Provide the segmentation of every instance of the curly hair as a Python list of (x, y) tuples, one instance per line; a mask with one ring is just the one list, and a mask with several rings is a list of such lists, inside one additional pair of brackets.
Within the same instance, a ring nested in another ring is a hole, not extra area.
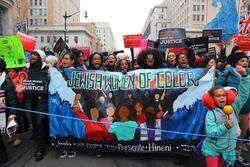
[(130, 61), (126, 59), (119, 59), (116, 64), (116, 71), (120, 72), (121, 70), (121, 63), (123, 60), (127, 62), (128, 66), (128, 71), (131, 71), (131, 66), (132, 68)]
[[(140, 67), (143, 68), (148, 69), (152, 69), (161, 68), (161, 67), (163, 64), (164, 60), (162, 56), (158, 50), (154, 49), (148, 49), (144, 51), (142, 51), (140, 52), (137, 58), (137, 62)], [(151, 55), (149, 54), (153, 55), (154, 61), (154, 65), (153, 67), (149, 67), (146, 63), (146, 59), (147, 55)]]

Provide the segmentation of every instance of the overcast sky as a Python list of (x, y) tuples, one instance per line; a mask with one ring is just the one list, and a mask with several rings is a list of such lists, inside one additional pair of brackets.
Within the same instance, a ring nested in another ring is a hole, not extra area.
[[(85, 10), (88, 11), (88, 21), (93, 22), (97, 21), (104, 22), (109, 22), (117, 45), (118, 49), (123, 49), (124, 45), (123, 44), (123, 35), (140, 34), (147, 17), (151, 8), (155, 7), (154, 6), (163, 2), (163, 0), (81, 0), (81, 10)], [(84, 11), (81, 14), (81, 21), (86, 21), (84, 18)]]

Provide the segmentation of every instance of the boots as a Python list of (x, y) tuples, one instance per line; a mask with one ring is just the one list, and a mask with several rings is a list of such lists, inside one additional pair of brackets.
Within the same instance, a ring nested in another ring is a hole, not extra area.
[(15, 147), (17, 147), (22, 144), (22, 142), (20, 134), (16, 134), (14, 140), (13, 144), (11, 144)]
[(38, 161), (42, 160), (44, 157), (45, 150), (44, 146), (45, 148), (44, 141), (42, 140), (43, 139), (38, 137), (36, 142), (37, 146), (37, 148), (34, 154), (35, 160)]

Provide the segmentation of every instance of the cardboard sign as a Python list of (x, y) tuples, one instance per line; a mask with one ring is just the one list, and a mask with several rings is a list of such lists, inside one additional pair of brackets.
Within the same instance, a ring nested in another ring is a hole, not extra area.
[(221, 43), (222, 39), (222, 30), (220, 29), (205, 29), (207, 30), (203, 30), (203, 32), (202, 36), (204, 37), (208, 37), (209, 43)]
[(208, 56), (216, 56), (216, 48), (214, 47), (210, 47), (212, 48), (208, 48)]
[(23, 81), (23, 85), (25, 86), (25, 92), (28, 93), (29, 93), (46, 94), (47, 92), (48, 84), (47, 75), (44, 73), (42, 73), (30, 72), (27, 80)]
[(124, 42), (125, 49), (126, 48), (138, 48), (140, 47), (140, 43), (142, 39), (142, 34), (137, 34), (135, 35), (125, 35), (123, 36)]
[(170, 29), (166, 29), (160, 30), (158, 35), (159, 41), (159, 48), (175, 48), (184, 47), (185, 45), (186, 32), (185, 29), (181, 28), (168, 28)]
[(35, 51), (36, 45), (36, 39), (31, 36), (29, 36), (23, 33), (19, 32), (17, 33), (21, 40), (23, 47), (25, 51), (32, 52), (34, 49)]
[(235, 46), (239, 46), (239, 50), (248, 51), (250, 51), (250, 36), (244, 35), (237, 35), (235, 38)]
[(57, 53), (59, 58), (61, 59), (66, 53), (71, 52), (65, 41), (60, 37), (56, 43), (53, 50), (54, 50), (55, 53)]
[(143, 50), (150, 49), (154, 49), (155, 47), (156, 42), (151, 40), (142, 39), (140, 43), (140, 50), (142, 51)]
[(6, 62), (7, 66), (7, 68), (11, 68), (24, 67), (25, 65), (25, 56), (22, 44), (20, 38), (17, 36), (6, 36), (4, 37), (0, 37), (0, 58), (5, 60), (4, 61)]
[(189, 38), (191, 42), (191, 48), (194, 50), (195, 54), (200, 54), (207, 53), (208, 51), (208, 37), (200, 37), (196, 38)]

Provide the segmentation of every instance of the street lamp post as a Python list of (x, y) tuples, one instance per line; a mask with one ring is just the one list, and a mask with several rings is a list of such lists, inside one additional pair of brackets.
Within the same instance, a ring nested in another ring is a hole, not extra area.
[[(66, 38), (67, 28), (66, 21), (67, 23), (67, 18), (68, 18), (80, 12), (82, 11), (80, 11), (76, 12), (70, 15), (67, 15), (67, 11), (65, 11), (65, 15), (63, 15), (64, 21), (65, 21), (64, 24), (64, 29), (65, 27), (64, 32), (64, 40), (66, 43)], [(85, 12), (85, 16), (83, 17), (87, 18), (88, 17), (87, 12), (88, 11), (83, 11)]]

